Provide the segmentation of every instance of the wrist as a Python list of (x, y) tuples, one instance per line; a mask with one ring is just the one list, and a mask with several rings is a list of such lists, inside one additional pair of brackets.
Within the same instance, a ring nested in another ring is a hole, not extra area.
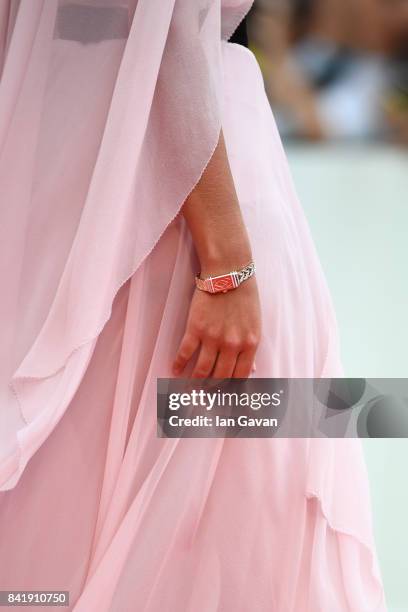
[(214, 276), (242, 268), (253, 260), (252, 252), (249, 246), (245, 248), (228, 248), (212, 249), (203, 254), (204, 253), (199, 254), (200, 268), (200, 277)]
[(200, 290), (211, 293), (225, 293), (231, 289), (235, 289), (245, 281), (251, 278), (255, 273), (255, 263), (252, 261), (246, 264), (245, 266), (231, 270), (220, 275), (205, 277), (196, 275), (195, 280), (196, 287)]

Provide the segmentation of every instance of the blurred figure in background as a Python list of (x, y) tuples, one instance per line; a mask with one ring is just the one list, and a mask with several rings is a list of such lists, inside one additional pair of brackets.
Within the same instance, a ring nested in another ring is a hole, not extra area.
[(408, 79), (407, 68), (408, 46), (408, 0), (256, 0), (249, 24), (250, 42), (263, 70), (268, 94), (276, 113), (276, 117), (282, 134), (287, 137), (303, 138), (308, 140), (390, 138), (408, 143)]

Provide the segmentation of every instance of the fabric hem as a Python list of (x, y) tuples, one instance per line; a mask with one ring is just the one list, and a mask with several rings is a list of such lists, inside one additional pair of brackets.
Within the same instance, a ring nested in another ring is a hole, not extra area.
[[(38, 381), (50, 379), (66, 368), (68, 361), (79, 351), (94, 343), (87, 349), (93, 351), (96, 340), (102, 331), (111, 316), (114, 299), (120, 290), (138, 270), (144, 261), (154, 249), (168, 227), (176, 218), (180, 213), (184, 203), (198, 184), (213, 156), (219, 141), (222, 125), (220, 124), (216, 134), (218, 134), (214, 145), (211, 150), (209, 157), (196, 181), (186, 195), (179, 203), (175, 213), (169, 220), (151, 247), (136, 265), (132, 267), (132, 271), (116, 287), (110, 300), (110, 305), (109, 310), (96, 332), (73, 348), (66, 356), (63, 363), (47, 375), (43, 376), (22, 376), (14, 374), (9, 382), (9, 386), (17, 400), (20, 411), (26, 426), (19, 429), (16, 434), (18, 449), (16, 460), (18, 463), (18, 468), (6, 476), (0, 484), (0, 492), (10, 479), (17, 476), (17, 480), (11, 488), (15, 486), (26, 465), (22, 466), (21, 461), (27, 446), (23, 444), (18, 434), (26, 429), (33, 421), (28, 419), (21, 393), (21, 386), (25, 381)], [(78, 376), (77, 387), (78, 387), (86, 370), (86, 366)], [(2, 462), (1, 468), (6, 470), (6, 466), (9, 461), (10, 456)], [(61, 409), (60, 419), (61, 418), (67, 406)]]
[(238, 19), (232, 27), (228, 29), (228, 33), (222, 36), (222, 39), (228, 42), (231, 37), (237, 29), (241, 23), (247, 15), (251, 9), (254, 3), (254, 0), (252, 0), (249, 6), (248, 6), (244, 9), (243, 13), (238, 13)]
[(374, 606), (363, 610), (358, 610), (350, 608), (348, 612), (386, 612), (384, 588), (376, 570), (376, 556), (371, 545), (350, 530), (335, 524), (326, 507), (323, 497), (315, 491), (310, 490), (306, 492), (306, 499), (311, 500), (315, 499), (318, 503), (320, 511), (329, 527), (340, 535), (350, 537), (367, 552), (370, 559), (370, 570), (373, 580), (377, 585), (379, 596), (377, 601)]

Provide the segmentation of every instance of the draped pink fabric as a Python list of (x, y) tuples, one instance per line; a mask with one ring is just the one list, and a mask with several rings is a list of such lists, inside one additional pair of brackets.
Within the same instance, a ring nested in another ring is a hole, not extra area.
[(0, 7), (0, 255), (2, 285), (0, 365), (0, 589), (69, 589), (74, 612), (175, 611), (383, 612), (386, 608), (373, 537), (368, 481), (360, 441), (336, 439), (165, 440), (156, 438), (156, 377), (170, 375), (170, 365), (183, 332), (198, 261), (180, 209), (210, 160), (222, 125), (235, 184), (253, 246), (263, 312), (264, 332), (257, 358), (257, 376), (320, 377), (342, 375), (335, 318), (327, 286), (293, 185), (257, 64), (250, 50), (225, 42), (250, 7), (249, 1), (186, 0), (7, 0)]

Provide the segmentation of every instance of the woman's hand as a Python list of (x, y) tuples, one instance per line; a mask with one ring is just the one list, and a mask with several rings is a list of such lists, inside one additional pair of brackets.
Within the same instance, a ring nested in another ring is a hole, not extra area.
[[(254, 357), (260, 339), (261, 318), (256, 276), (252, 276), (236, 288), (225, 293), (210, 294), (196, 289), (191, 302), (186, 329), (173, 365), (173, 375), (181, 375), (186, 365), (198, 349), (198, 357), (191, 375), (196, 378), (247, 378), (254, 364)], [(218, 144), (200, 180), (183, 205), (183, 214), (191, 233), (200, 264), (200, 274), (202, 278), (223, 274), (227, 271), (241, 268), (253, 259), (249, 238), (240, 207), (228, 159), (222, 131)]]
[(248, 378), (253, 368), (255, 354), (259, 343), (261, 332), (261, 315), (259, 297), (255, 276), (244, 282), (236, 289), (224, 293), (210, 294), (196, 289), (190, 307), (186, 329), (173, 365), (173, 375), (180, 375), (198, 348), (198, 356), (192, 372), (192, 377), (197, 378)]

